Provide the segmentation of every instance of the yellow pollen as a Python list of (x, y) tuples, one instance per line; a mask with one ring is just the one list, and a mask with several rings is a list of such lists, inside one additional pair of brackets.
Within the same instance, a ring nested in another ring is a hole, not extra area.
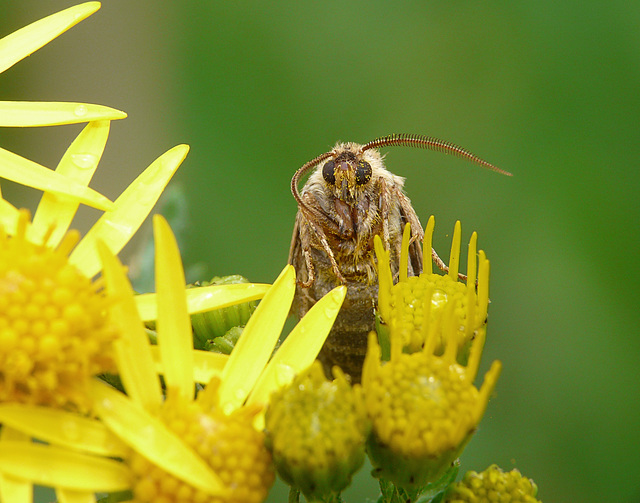
[(232, 503), (257, 503), (264, 500), (275, 478), (271, 457), (264, 444), (264, 435), (252, 426), (257, 409), (242, 407), (228, 416), (218, 409), (211, 408), (204, 400), (186, 401), (170, 390), (160, 413), (161, 420), (201, 457), (216, 473), (230, 491), (221, 497), (207, 494), (168, 473), (154, 465), (139, 453), (133, 452), (127, 461), (134, 475), (134, 502)]
[[(66, 255), (55, 249), (29, 242), (26, 238), (28, 212), (21, 212), (17, 235), (10, 237), (0, 231), (0, 402), (17, 402), (85, 410), (90, 402), (85, 391), (91, 377), (96, 374), (115, 370), (112, 354), (112, 343), (116, 336), (106, 317), (107, 300), (86, 277), (69, 264)], [(68, 248), (70, 243), (78, 240), (72, 233), (64, 242)]]

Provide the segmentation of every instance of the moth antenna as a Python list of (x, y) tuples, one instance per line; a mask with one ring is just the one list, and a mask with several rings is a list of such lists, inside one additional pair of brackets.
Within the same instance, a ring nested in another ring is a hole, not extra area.
[(298, 184), (301, 177), (313, 168), (322, 161), (332, 155), (331, 151), (318, 156), (305, 164), (300, 168), (296, 172), (293, 176), (291, 180), (291, 191), (298, 205), (302, 208), (312, 213), (314, 211), (306, 205), (303, 200), (298, 189)]
[(375, 139), (363, 146), (361, 150), (363, 152), (368, 149), (389, 146), (407, 146), (427, 149), (457, 156), (468, 160), (483, 167), (490, 169), (504, 175), (513, 176), (510, 172), (503, 170), (484, 160), (463, 148), (450, 142), (424, 135), (402, 134), (393, 134)]

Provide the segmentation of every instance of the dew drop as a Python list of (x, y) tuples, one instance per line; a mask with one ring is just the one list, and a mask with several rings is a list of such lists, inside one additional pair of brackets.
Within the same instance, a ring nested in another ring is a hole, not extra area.
[(97, 163), (97, 156), (90, 154), (72, 154), (71, 158), (74, 164), (80, 168), (85, 169), (94, 167)]
[(111, 400), (107, 398), (106, 398), (101, 401), (101, 405), (105, 410), (109, 411), (113, 410), (114, 406)]
[(81, 104), (79, 105), (77, 105), (74, 110), (74, 114), (79, 117), (82, 117), (86, 115), (88, 111), (87, 107), (85, 105)]
[(291, 383), (296, 373), (294, 368), (289, 365), (283, 364), (278, 364), (275, 370), (275, 378), (278, 385), (280, 387), (287, 385)]
[(432, 305), (435, 307), (440, 307), (444, 306), (447, 302), (448, 301), (448, 297), (447, 293), (442, 290), (437, 289), (433, 291), (432, 298)]
[(324, 310), (324, 312), (327, 318), (331, 318), (330, 319), (335, 317), (337, 312), (338, 312), (338, 309), (334, 307), (325, 307)]

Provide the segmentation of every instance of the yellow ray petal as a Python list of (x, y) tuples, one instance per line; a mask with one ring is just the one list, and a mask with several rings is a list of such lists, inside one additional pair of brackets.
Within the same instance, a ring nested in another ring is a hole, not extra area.
[[(244, 283), (240, 284), (218, 285), (190, 288), (185, 291), (187, 300), (187, 310), (191, 314), (218, 309), (241, 303), (262, 299), (272, 285), (262, 284)], [(139, 314), (143, 321), (149, 321), (157, 319), (157, 302), (155, 293), (149, 293), (135, 296)]]
[[(15, 503), (32, 503), (33, 488), (32, 484), (21, 479), (4, 474), (0, 470), (0, 501)], [(4, 424), (0, 430), (0, 446), (3, 441), (26, 442), (30, 442), (30, 438), (24, 433), (14, 429), (9, 424)]]
[(0, 199), (0, 224), (5, 230), (8, 235), (15, 235), (19, 214), (19, 210), (7, 201), (1, 198)]
[(11, 476), (45, 486), (61, 487), (81, 491), (104, 492), (122, 491), (129, 488), (131, 475), (130, 471), (123, 463), (100, 457), (79, 453), (66, 449), (54, 446), (12, 441), (1, 441), (0, 446), (0, 471)]
[(265, 369), (246, 403), (265, 405), (272, 391), (281, 386), (288, 384), (294, 376), (311, 365), (319, 353), (340, 309), (346, 293), (346, 287), (339, 286), (328, 293), (317, 302), (300, 321), (287, 337)]
[(209, 494), (218, 495), (224, 492), (224, 485), (215, 472), (180, 439), (158, 419), (139, 407), (124, 395), (98, 380), (93, 380), (92, 385), (92, 392), (95, 399), (95, 411), (105, 424), (127, 444), (153, 463), (180, 479)]
[(225, 411), (229, 412), (241, 405), (253, 388), (255, 383), (269, 359), (281, 332), (291, 304), (295, 290), (295, 272), (293, 266), (288, 265), (281, 273), (263, 299), (249, 320), (224, 369), (219, 390), (219, 400)]
[(158, 307), (157, 332), (161, 358), (165, 380), (167, 387), (176, 388), (181, 397), (188, 400), (192, 399), (194, 394), (193, 367), (193, 342), (190, 318), (187, 309), (185, 294), (185, 283), (183, 267), (177, 243), (167, 221), (160, 215), (154, 215), (153, 224), (155, 243), (155, 272)]
[(461, 226), (460, 221), (456, 221), (454, 227), (449, 264), (449, 270), (448, 274), (454, 281), (458, 281), (458, 276), (460, 255), (461, 233)]
[(0, 101), (0, 127), (17, 127), (48, 126), (81, 123), (102, 120), (112, 120), (123, 119), (127, 117), (126, 113), (106, 106), (91, 104), (67, 102), (42, 102), (20, 101)]
[(46, 44), (96, 11), (100, 8), (100, 2), (87, 2), (64, 10), (35, 22), (5, 37), (0, 40), (0, 73)]
[(4, 501), (14, 503), (32, 503), (33, 499), (33, 485), (30, 483), (20, 479), (6, 475), (0, 474), (0, 501)]
[(156, 411), (162, 402), (162, 394), (149, 347), (148, 337), (138, 316), (131, 286), (124, 273), (123, 267), (119, 261), (106, 247), (103, 243), (99, 242), (98, 247), (99, 253), (103, 263), (103, 272), (108, 292), (116, 301), (110, 310), (112, 320), (120, 330), (121, 336), (114, 344), (116, 359), (121, 379), (129, 396), (148, 410)]
[[(75, 139), (64, 154), (56, 170), (57, 173), (87, 187), (98, 165), (107, 141), (110, 127), (110, 121), (96, 121), (88, 124)], [(33, 219), (28, 236), (32, 242), (41, 243), (43, 238), (54, 224), (54, 230), (46, 243), (51, 247), (56, 247), (68, 229), (77, 211), (79, 204), (75, 198), (71, 198), (44, 192)]]
[(407, 223), (404, 228), (403, 233), (401, 248), (401, 252), (399, 266), (399, 282), (403, 282), (407, 281), (408, 275), (409, 246), (411, 232), (410, 223)]
[(63, 176), (34, 162), (1, 148), (0, 149), (0, 178), (4, 178), (15, 182), (24, 185), (48, 192), (71, 197), (81, 203), (103, 210), (110, 210), (114, 204), (104, 196), (93, 190)]
[(70, 261), (80, 269), (85, 275), (92, 277), (100, 270), (100, 266), (95, 247), (95, 242), (99, 239), (105, 242), (113, 253), (118, 253), (124, 246), (146, 218), (169, 181), (186, 156), (189, 150), (188, 145), (178, 145), (165, 153), (153, 162), (118, 198), (115, 202), (112, 210), (104, 214), (87, 233), (70, 256)]
[(70, 490), (68, 489), (56, 488), (56, 494), (58, 503), (96, 503), (96, 498), (94, 492), (78, 491)]
[(122, 457), (126, 452), (126, 447), (106, 429), (104, 425), (98, 421), (68, 412), (39, 406), (16, 404), (0, 404), (0, 421), (3, 425), (12, 427), (33, 437), (50, 443), (88, 452), (113, 457)]
[[(212, 377), (220, 377), (229, 357), (228, 355), (198, 350), (193, 350), (193, 381), (200, 383), (208, 383)], [(156, 366), (157, 373), (163, 374), (164, 372), (160, 358), (160, 354), (158, 346), (151, 346), (151, 350)]]

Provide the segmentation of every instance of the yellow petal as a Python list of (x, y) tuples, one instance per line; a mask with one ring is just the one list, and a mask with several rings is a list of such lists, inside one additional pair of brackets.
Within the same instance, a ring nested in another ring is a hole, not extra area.
[(287, 337), (268, 364), (257, 383), (248, 400), (247, 404), (266, 404), (272, 391), (291, 382), (294, 376), (311, 365), (316, 358), (334, 322), (346, 295), (346, 287), (339, 286), (328, 293), (315, 304), (300, 321)]
[(104, 196), (93, 190), (63, 176), (32, 161), (0, 148), (0, 178), (4, 178), (15, 182), (24, 185), (48, 192), (71, 197), (81, 203), (103, 210), (110, 210), (114, 204)]
[(155, 245), (155, 272), (158, 307), (157, 329), (160, 352), (166, 386), (177, 389), (181, 397), (187, 400), (192, 399), (194, 394), (193, 367), (193, 343), (191, 323), (186, 304), (184, 271), (177, 243), (167, 221), (160, 215), (154, 215), (153, 222)]
[(403, 282), (407, 281), (408, 275), (409, 242), (411, 235), (410, 223), (407, 223), (404, 228), (403, 233), (401, 248), (401, 252), (399, 266), (399, 281)]
[(46, 44), (96, 11), (100, 8), (100, 2), (88, 2), (64, 10), (35, 22), (7, 36), (0, 40), (0, 73)]
[(20, 479), (6, 475), (0, 474), (0, 501), (4, 501), (14, 503), (32, 503), (33, 499), (33, 485), (30, 483)]
[[(215, 285), (186, 289), (187, 307), (189, 313), (193, 314), (201, 312), (223, 308), (233, 305), (263, 298), (271, 285), (263, 284), (241, 283), (243, 284)], [(140, 316), (143, 321), (157, 320), (157, 302), (155, 293), (137, 295), (135, 298)]]
[(19, 210), (12, 205), (7, 201), (3, 199), (0, 199), (0, 224), (5, 230), (8, 235), (15, 235), (19, 216)]
[[(72, 143), (63, 156), (56, 170), (57, 173), (87, 187), (97, 167), (105, 147), (110, 127), (110, 121), (96, 121), (88, 124), (80, 133)], [(49, 193), (44, 193), (36, 211), (28, 236), (30, 241), (40, 243), (45, 235), (54, 224), (54, 231), (48, 239), (47, 246), (56, 247), (68, 229), (77, 211), (79, 204), (76, 199)]]
[(454, 227), (449, 264), (449, 269), (448, 274), (454, 281), (458, 281), (459, 262), (460, 256), (461, 232), (461, 226), (460, 221), (456, 221), (456, 223)]
[[(23, 480), (4, 474), (0, 470), (0, 501), (15, 503), (32, 503), (33, 488), (32, 484)], [(25, 442), (30, 442), (30, 437), (24, 433), (13, 428), (9, 424), (4, 424), (0, 430), (0, 446), (3, 441)]]
[(70, 490), (68, 489), (56, 488), (56, 494), (58, 503), (95, 503), (96, 501), (95, 495), (93, 492), (79, 491)]
[(295, 272), (293, 266), (287, 265), (266, 294), (249, 320), (224, 369), (219, 390), (219, 400), (225, 411), (229, 412), (241, 405), (249, 394), (270, 357), (281, 332), (290, 308), (295, 290)]
[(126, 118), (127, 113), (105, 106), (92, 104), (65, 102), (38, 102), (16, 101), (0, 101), (0, 127), (14, 127), (47, 126), (80, 123), (102, 120), (114, 120)]
[(0, 471), (11, 476), (41, 485), (66, 488), (80, 491), (103, 492), (121, 491), (130, 488), (131, 473), (123, 463), (104, 458), (79, 453), (59, 447), (25, 442), (3, 441), (0, 444)]
[[(198, 350), (193, 350), (193, 381), (200, 383), (208, 383), (212, 377), (220, 377), (229, 357), (228, 355), (206, 351)], [(162, 375), (164, 372), (160, 358), (160, 352), (158, 346), (151, 346), (151, 350), (156, 366), (156, 370)]]
[(225, 491), (223, 483), (211, 468), (187, 445), (158, 419), (139, 407), (124, 395), (98, 380), (93, 380), (92, 385), (92, 392), (95, 399), (95, 411), (108, 427), (126, 443), (140, 454), (164, 470), (195, 487), (209, 494), (218, 495)]
[(99, 253), (103, 263), (103, 272), (108, 292), (116, 301), (110, 308), (111, 318), (121, 333), (121, 337), (113, 344), (116, 352), (116, 361), (123, 384), (129, 396), (148, 410), (156, 411), (162, 402), (162, 393), (151, 354), (147, 335), (138, 316), (131, 286), (125, 275), (123, 267), (119, 261), (106, 247), (103, 243), (99, 242), (98, 247)]
[(87, 233), (70, 256), (70, 262), (77, 266), (85, 275), (91, 277), (101, 270), (95, 247), (95, 242), (99, 239), (105, 242), (113, 253), (118, 253), (137, 230), (148, 215), (169, 181), (188, 153), (189, 147), (185, 145), (178, 145), (165, 153), (153, 162), (118, 198), (115, 202), (112, 210), (104, 214)]
[(435, 225), (435, 217), (431, 215), (426, 226), (424, 235), (423, 246), (423, 274), (432, 274), (433, 271), (432, 266), (433, 262), (432, 257), (432, 243), (433, 233)]
[(9, 426), (40, 440), (50, 443), (105, 456), (116, 457), (122, 457), (126, 452), (126, 447), (106, 429), (104, 425), (98, 421), (72, 413), (40, 406), (16, 404), (0, 404), (0, 421), (5, 427)]

